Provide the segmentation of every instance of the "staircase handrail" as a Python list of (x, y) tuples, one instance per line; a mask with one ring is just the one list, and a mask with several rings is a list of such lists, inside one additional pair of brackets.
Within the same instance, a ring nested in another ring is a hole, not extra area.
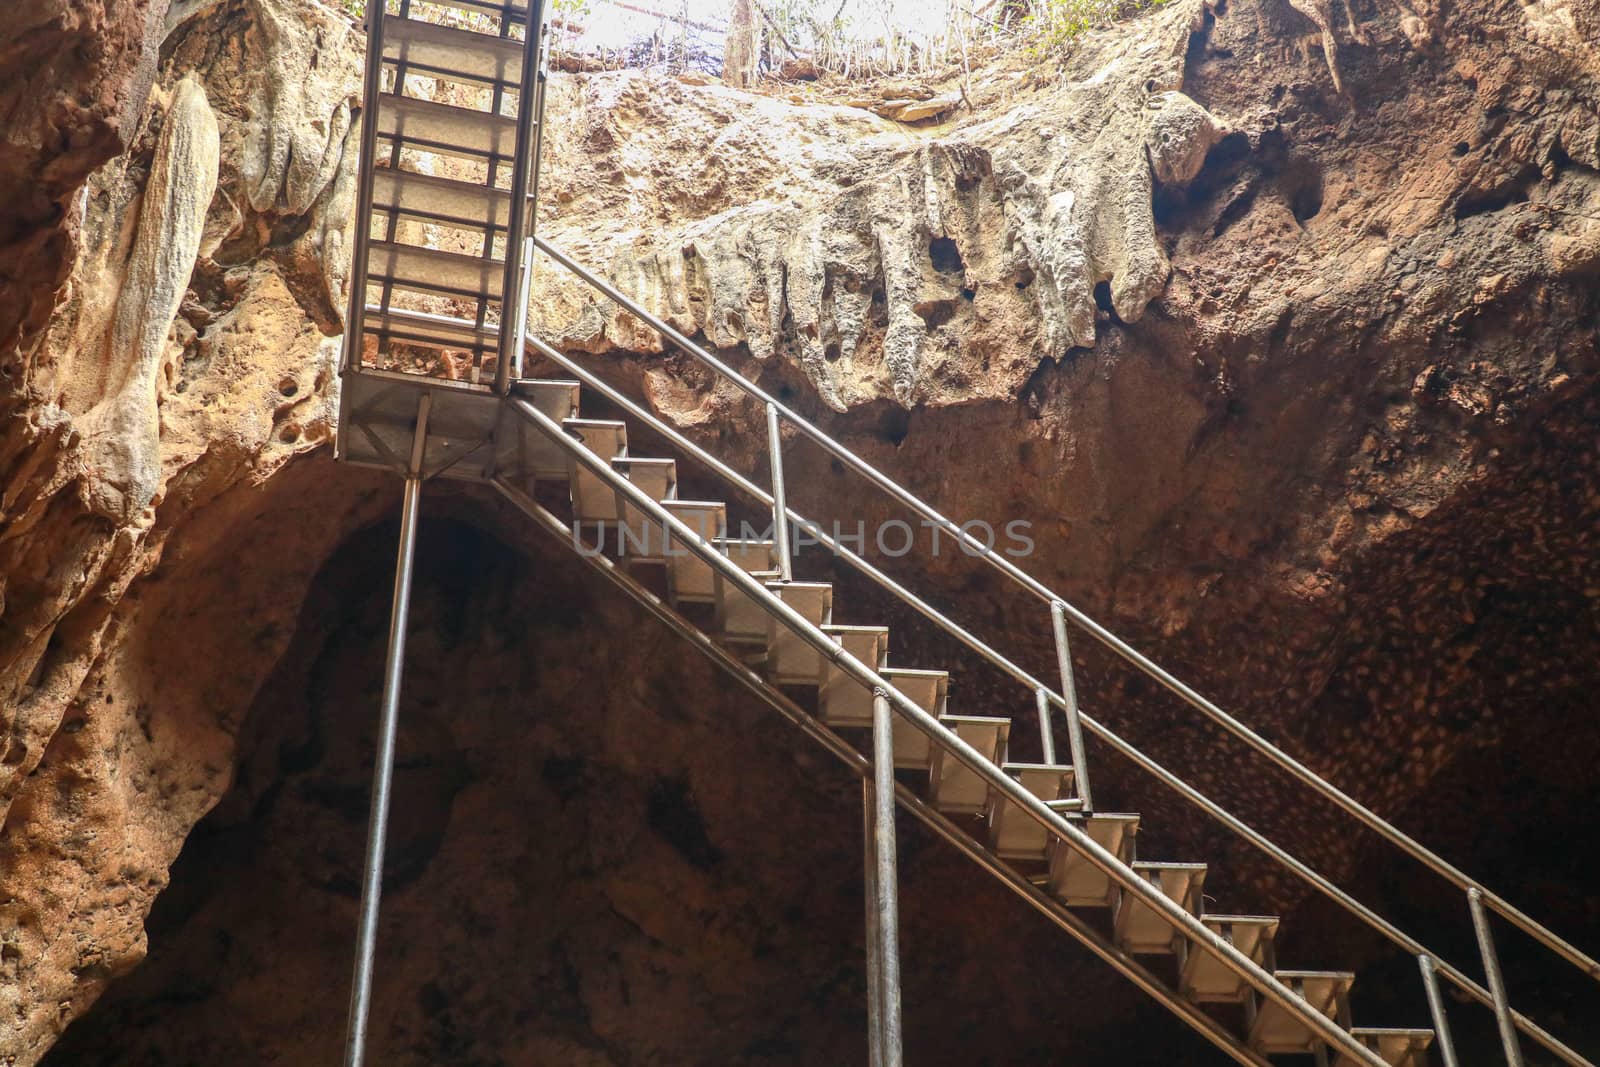
[[(1592, 979), (1600, 980), (1600, 963), (1315, 772), (1169, 672), (1068, 601), (938, 511), (675, 328), (537, 234), (534, 246), (591, 288), (605, 296), (687, 354), (761, 404), (850, 469), (911, 510), (958, 540), (968, 554), (982, 559), (1013, 582), (1060, 611), (1112, 652), (1328, 801), (1465, 893), (1480, 893), (1483, 904)], [(1419, 944), (1195, 790), (1086, 715), (1082, 723), (1124, 755), (1144, 757), (1135, 761), (1175, 790), (1350, 910), (1397, 944), (1421, 955)], [(875, 567), (809, 523), (808, 533), (1018, 681), (1046, 695), (1052, 705), (1067, 711), (1067, 700), (890, 579)], [(677, 444), (771, 507), (772, 496), (675, 432), (646, 410), (634, 405), (635, 412), (659, 432), (670, 432)], [(1518, 1027), (1569, 1063), (1580, 1066), (1589, 1062), (1519, 1014)], [(1434, 957), (1441, 972), (1480, 1002), (1489, 1003), (1489, 993), (1458, 969)], [(575, 373), (577, 365), (530, 335), (529, 344)], [(804, 521), (793, 509), (785, 508), (786, 515)], [(591, 386), (602, 381), (585, 372)]]
[[(1084, 726), (1118, 753), (1327, 897), (1398, 947), (1415, 956), (1428, 958), (1432, 967), (1485, 1007), (1494, 1008), (1492, 993), (1466, 973), (1269, 838), (1092, 716), (1079, 712)], [(792, 507), (786, 509), (788, 519), (807, 528), (818, 543), (1021, 685), (1045, 694), (1052, 706), (1065, 712), (1068, 703), (1059, 693), (813, 523)], [(765, 507), (774, 506), (774, 496), (567, 355), (530, 334), (528, 346), (635, 419), (647, 425), (674, 446)], [(1515, 1026), (1572, 1067), (1595, 1067), (1592, 1063), (1521, 1012), (1510, 1011)]]
[(1387, 1067), (1386, 1062), (1356, 1040), (1334, 1020), (1311, 1007), (1298, 994), (1157, 887), (1137, 875), (1128, 864), (1046, 804), (961, 737), (774, 593), (711, 544), (700, 532), (670, 512), (603, 458), (566, 433), (561, 425), (526, 399), (516, 398), (512, 405), (583, 468), (609, 486), (625, 503), (640, 511), (730, 584), (752, 600), (843, 674), (889, 701), (894, 711), (1056, 837), (1064, 840), (1125, 891), (1156, 912), (1184, 936), (1204, 948), (1258, 992), (1305, 1022), (1321, 1039), (1344, 1055), (1370, 1067)]
[[(1096, 927), (992, 852), (904, 782), (895, 782), (895, 801), (914, 817), (1113, 968), (1244, 1067), (1273, 1067), (1267, 1058), (1244, 1045), (1236, 1035), (1193, 1002), (1178, 993)], [(577, 558), (620, 589), (651, 615), (681, 637), (752, 696), (780, 714), (807, 737), (828, 751), (858, 777), (871, 777), (873, 761), (769, 683), (754, 667), (741, 661), (634, 578), (618, 562), (602, 554), (581, 551)], [(571, 545), (571, 528), (501, 472), (493, 481), (503, 498), (562, 543)]]

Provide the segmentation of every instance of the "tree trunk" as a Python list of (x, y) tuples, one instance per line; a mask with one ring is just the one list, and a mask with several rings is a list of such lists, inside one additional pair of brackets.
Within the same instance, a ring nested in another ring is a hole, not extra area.
[(729, 25), (725, 37), (723, 75), (724, 82), (731, 87), (747, 88), (755, 82), (759, 55), (759, 28), (754, 0), (731, 0)]

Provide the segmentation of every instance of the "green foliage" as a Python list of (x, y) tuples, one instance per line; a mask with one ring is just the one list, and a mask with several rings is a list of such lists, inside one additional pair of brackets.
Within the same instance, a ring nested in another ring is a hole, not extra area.
[(1023, 34), (1028, 38), (1030, 51), (1037, 56), (1059, 55), (1068, 50), (1075, 39), (1089, 30), (1104, 27), (1148, 9), (1162, 6), (1168, 0), (1032, 0), (1031, 9), (1022, 21)]
[(574, 26), (581, 25), (593, 10), (590, 0), (548, 0), (546, 9), (550, 36), (550, 47), (552, 55), (558, 56), (569, 47), (576, 35), (573, 30)]

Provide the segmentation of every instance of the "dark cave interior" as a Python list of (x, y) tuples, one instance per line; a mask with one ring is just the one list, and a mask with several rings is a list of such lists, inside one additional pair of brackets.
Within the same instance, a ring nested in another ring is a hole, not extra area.
[[(858, 790), (853, 778), (624, 598), (547, 541), (524, 541), (508, 518), (469, 493), (430, 494), (419, 549), (372, 1034), (374, 1057), (391, 1064), (859, 1063), (865, 1038)], [(342, 1040), (396, 529), (392, 521), (358, 531), (324, 564), (302, 608), (300, 628), (247, 717), (234, 788), (192, 835), (149, 921), (151, 956), (66, 1033), (48, 1064), (333, 1063)], [(900, 820), (907, 1059), (928, 1064), (1193, 1064), (1227, 1062), (1153, 1003), (907, 818)], [(1598, 919), (1600, 860), (1581, 843), (1600, 839), (1600, 731), (1584, 728), (1595, 664), (1572, 661), (1542, 689), (1543, 712), (1501, 720), (1492, 743), (1465, 749), (1431, 782), (1427, 804), (1386, 814), (1581, 944)], [(1105, 754), (1098, 786), (1113, 806), (1146, 814), (1141, 856), (1212, 859), (1220, 911), (1285, 908), (1279, 960), (1290, 967), (1336, 960), (1357, 970), (1357, 1021), (1400, 1026), (1425, 1017), (1415, 963), (1329, 904), (1254, 878), (1253, 856)], [(1517, 542), (1477, 539), (1466, 563), (1443, 543), (1374, 561), (1376, 591), (1404, 569), (1466, 565), (1507, 578), (1477, 622), (1481, 645), (1516, 650), (1553, 626), (1570, 630), (1551, 652), (1580, 645), (1592, 620), (1570, 611), (1571, 584), (1520, 576)], [(1344, 833), (1340, 883), (1478, 974), (1464, 900), (1362, 834), (1305, 819), (1304, 840)], [(1594, 1054), (1590, 988), (1501, 924), (1497, 929), (1514, 1000), (1542, 1003), (1547, 1022)], [(1497, 1056), (1491, 1015), (1452, 1000), (1452, 1021), (1468, 1064)], [(900, 644), (911, 661), (950, 662), (940, 641), (908, 623)], [(1583, 508), (1561, 508), (1583, 479), (1555, 489), (1540, 514), (1580, 524)], [(1195, 735), (1173, 730), (1160, 757), (1180, 766)], [(1416, 650), (1375, 640), (1370, 655), (1405, 657)], [(1483, 656), (1474, 671), (1504, 671), (1503, 656)], [(988, 690), (975, 668), (967, 691)]]

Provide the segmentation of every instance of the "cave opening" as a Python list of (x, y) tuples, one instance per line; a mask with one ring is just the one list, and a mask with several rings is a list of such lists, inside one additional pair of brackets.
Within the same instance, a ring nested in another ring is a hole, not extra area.
[[(523, 539), (515, 522), (469, 494), (428, 493), (419, 537), (369, 1047), (377, 1062), (408, 1065), (705, 1063), (793, 1064), (858, 1061), (866, 1039), (858, 781), (742, 691), (554, 544)], [(191, 834), (147, 922), (150, 956), (68, 1029), (46, 1064), (336, 1063), (342, 1046), (397, 527), (393, 518), (357, 529), (324, 562), (305, 595), (296, 630), (244, 719), (232, 788)], [(957, 854), (901, 819), (902, 923), (908, 1053), (928, 1062), (1013, 1063), (1059, 1048), (1063, 1031), (1137, 1033), (1153, 1055), (1178, 1063), (1193, 1036), (1131, 986), (1118, 984), (1091, 1004), (1073, 996), (1100, 966)], [(971, 1025), (976, 1018), (1008, 1018), (1004, 1033)]]

